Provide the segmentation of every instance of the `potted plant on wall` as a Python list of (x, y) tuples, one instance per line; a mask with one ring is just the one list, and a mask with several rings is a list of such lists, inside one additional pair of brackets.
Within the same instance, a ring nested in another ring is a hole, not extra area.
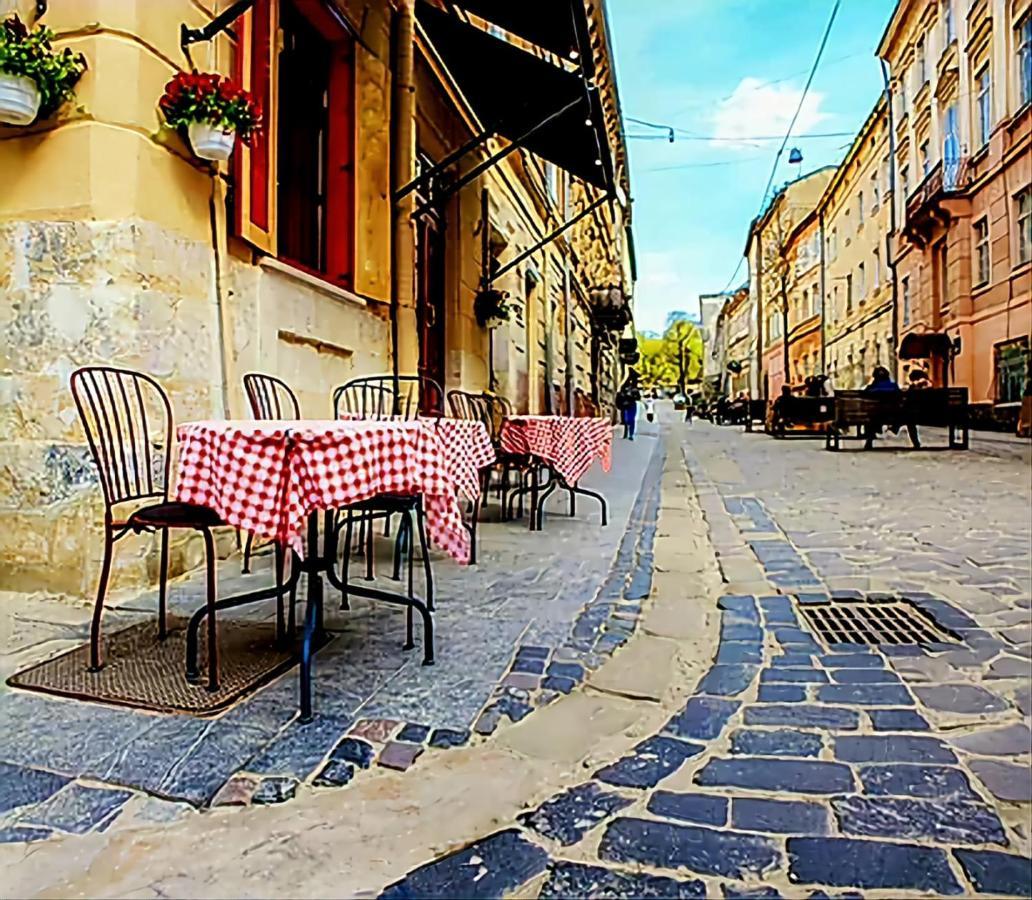
[(496, 328), (510, 320), (511, 312), (508, 302), (509, 293), (491, 288), (481, 289), (474, 300), (474, 313), (480, 326), (490, 329)]
[(16, 14), (0, 23), (0, 123), (23, 126), (50, 115), (73, 95), (75, 86), (87, 68), (86, 58), (67, 49), (55, 53), (51, 44), (53, 33), (42, 25), (31, 31)]
[(261, 126), (261, 109), (253, 96), (228, 78), (216, 74), (194, 73), (178, 73), (166, 86), (159, 107), (168, 125), (186, 133), (194, 154), (200, 158), (215, 161), (228, 160), (235, 146), (236, 138), (248, 145)]

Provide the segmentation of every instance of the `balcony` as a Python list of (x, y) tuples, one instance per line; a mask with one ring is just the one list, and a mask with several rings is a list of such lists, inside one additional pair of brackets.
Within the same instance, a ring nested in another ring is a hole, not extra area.
[(947, 228), (955, 214), (950, 202), (963, 198), (970, 181), (970, 172), (967, 157), (937, 164), (907, 199), (905, 222), (903, 230), (904, 237), (922, 248), (930, 242), (935, 230)]

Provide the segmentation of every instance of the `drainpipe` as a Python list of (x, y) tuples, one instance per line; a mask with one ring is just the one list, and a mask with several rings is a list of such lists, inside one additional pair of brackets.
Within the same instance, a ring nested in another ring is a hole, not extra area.
[(754, 399), (768, 399), (760, 395), (762, 390), (763, 364), (763, 276), (762, 261), (762, 231), (758, 231), (756, 237), (756, 322), (757, 326), (756, 341), (756, 377), (755, 381), (757, 397)]
[(820, 265), (821, 328), (821, 338), (820, 347), (821, 357), (820, 370), (822, 375), (827, 375), (826, 346), (826, 255), (825, 222), (824, 212), (822, 209), (819, 214)]
[[(898, 383), (899, 375), (899, 312), (897, 263), (893, 249), (897, 226), (896, 165), (896, 151), (893, 100), (888, 67), (885, 60), (880, 59), (887, 107), (888, 140), (889, 144), (889, 180), (892, 199), (890, 206), (890, 230), (885, 242), (885, 258), (891, 272), (891, 288), (892, 292), (891, 307), (892, 331), (891, 354), (891, 369), (894, 378)], [(906, 202), (905, 196), (901, 201)]]
[[(400, 0), (394, 24), (394, 70), (392, 74), (393, 88), (393, 132), (391, 169), (393, 185), (392, 194), (415, 178), (415, 157), (414, 153), (416, 105), (414, 77), (415, 63), (415, 23), (414, 0)], [(410, 313), (405, 341), (409, 343), (417, 337), (418, 325), (415, 315), (415, 241), (413, 216), (415, 195), (410, 192), (396, 202), (393, 212), (393, 230), (391, 277), (392, 286), (390, 310), (392, 373), (396, 379), (400, 373), (402, 355), (400, 319), (403, 312)]]
[[(574, 381), (574, 368), (573, 351), (574, 345), (572, 332), (571, 295), (571, 279), (569, 250), (563, 256), (564, 327), (565, 331), (565, 382), (566, 410), (569, 415), (573, 415)], [(563, 221), (569, 221), (569, 185), (564, 178), (563, 191)]]

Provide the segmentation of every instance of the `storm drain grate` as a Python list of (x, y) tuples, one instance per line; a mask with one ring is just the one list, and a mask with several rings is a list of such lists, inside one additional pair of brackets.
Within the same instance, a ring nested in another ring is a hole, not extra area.
[(809, 628), (819, 638), (827, 644), (846, 643), (880, 645), (951, 643), (957, 640), (956, 636), (940, 627), (926, 614), (904, 600), (878, 602), (832, 602), (825, 604), (803, 606), (801, 610)]

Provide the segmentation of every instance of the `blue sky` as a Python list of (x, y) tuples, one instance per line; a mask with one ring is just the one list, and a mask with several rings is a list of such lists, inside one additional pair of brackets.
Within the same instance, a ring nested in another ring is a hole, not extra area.
[[(624, 117), (668, 124), (693, 134), (678, 134), (673, 145), (665, 140), (629, 139), (638, 275), (636, 317), (639, 329), (660, 330), (670, 309), (698, 309), (698, 294), (724, 290), (741, 257), (750, 220), (756, 215), (780, 140), (750, 141), (751, 136), (783, 136), (797, 104), (831, 10), (833, 0), (608, 0)], [(874, 52), (896, 0), (843, 0), (825, 54), (794, 134), (855, 132), (873, 107), (882, 86), (880, 67)], [(840, 161), (850, 142), (849, 137), (789, 141), (804, 152), (803, 171)], [(775, 181), (776, 187), (797, 174), (785, 153)], [(628, 135), (661, 133), (626, 120)], [(745, 280), (744, 265), (737, 280)]]

